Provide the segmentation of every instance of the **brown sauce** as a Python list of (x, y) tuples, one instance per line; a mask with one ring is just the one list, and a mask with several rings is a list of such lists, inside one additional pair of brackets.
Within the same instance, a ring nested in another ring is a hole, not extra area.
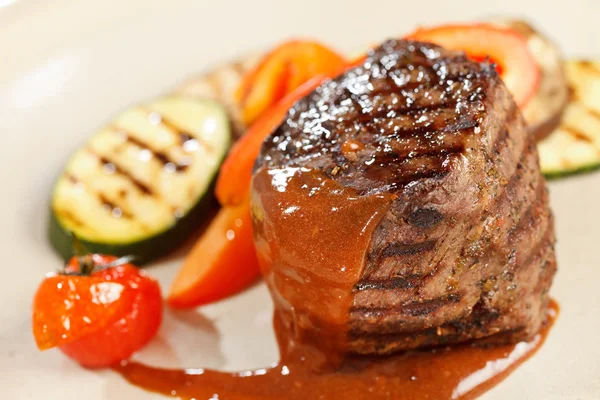
[(185, 399), (220, 399), (243, 400), (266, 399), (329, 399), (333, 400), (384, 399), (423, 400), (472, 399), (482, 394), (503, 380), (521, 364), (534, 354), (543, 344), (558, 312), (558, 305), (553, 301), (549, 309), (548, 322), (531, 342), (487, 348), (483, 347), (462, 346), (400, 355), (381, 360), (348, 361), (338, 372), (319, 374), (313, 373), (298, 361), (290, 364), (284, 359), (274, 367), (234, 373), (229, 373), (203, 369), (169, 370), (154, 368), (135, 363), (127, 363), (115, 369), (131, 383), (151, 391)]
[(345, 188), (319, 171), (296, 168), (263, 169), (256, 174), (253, 181), (255, 230), (256, 246), (264, 277), (271, 292), (277, 317), (281, 323), (279, 339), (282, 356), (297, 354), (308, 359), (316, 370), (336, 366), (347, 349), (347, 324), (353, 300), (353, 288), (362, 275), (365, 257), (373, 232), (386, 212), (390, 202), (389, 194), (359, 196), (351, 189)]
[(546, 326), (531, 342), (487, 348), (468, 345), (409, 353), (383, 358), (360, 358), (347, 354), (347, 326), (353, 299), (352, 290), (363, 272), (365, 253), (374, 231), (391, 202), (388, 194), (360, 196), (318, 171), (298, 168), (262, 169), (254, 176), (252, 200), (256, 243), (263, 274), (275, 305), (274, 325), (280, 351), (280, 362), (269, 368), (231, 373), (205, 369), (165, 370), (134, 363), (125, 363), (115, 369), (128, 381), (147, 390), (185, 399), (223, 399), (242, 400), (265, 399), (437, 399), (468, 399), (476, 397), (498, 383), (542, 345), (558, 310), (556, 303), (551, 305)]

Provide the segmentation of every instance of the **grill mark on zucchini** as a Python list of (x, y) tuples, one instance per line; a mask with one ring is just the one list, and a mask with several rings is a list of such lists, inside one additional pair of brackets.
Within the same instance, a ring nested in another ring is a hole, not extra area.
[(80, 183), (81, 183), (80, 180), (73, 176), (72, 174), (66, 173), (65, 176), (72, 184), (76, 185)]
[[(116, 173), (131, 181), (133, 185), (137, 187), (141, 192), (147, 195), (160, 199), (164, 202), (159, 194), (155, 192), (149, 187), (145, 184), (133, 176), (127, 171), (120, 166), (114, 161), (104, 156), (102, 156), (96, 153), (90, 148), (85, 149), (89, 152), (88, 153), (98, 158), (101, 163), (103, 164), (103, 168), (109, 165), (112, 170), (114, 167), (114, 173)], [(182, 218), (183, 214), (182, 210), (178, 207), (167, 204), (170, 208), (172, 213), (176, 219)]]
[(197, 139), (187, 133), (181, 132), (179, 134), (180, 143), (182, 146), (187, 142), (191, 140), (197, 140)]
[(593, 144), (593, 140), (584, 133), (584, 132), (580, 131), (576, 128), (569, 126), (566, 125), (561, 128), (572, 137), (577, 140), (587, 142), (585, 143)]
[(188, 137), (194, 139), (209, 153), (213, 152), (212, 146), (208, 143), (204, 141), (200, 138), (192, 135), (188, 132), (177, 126), (177, 124), (160, 113), (154, 110), (146, 109), (148, 113), (148, 117), (151, 121), (151, 123), (155, 123), (152, 120), (156, 119), (158, 121), (157, 123), (168, 129), (170, 131), (181, 138), (182, 137)]
[(600, 69), (598, 69), (592, 61), (587, 60), (583, 60), (579, 62), (579, 64), (580, 68), (585, 70), (590, 73), (595, 75), (600, 76)]
[(129, 132), (122, 128), (117, 126), (113, 126), (113, 132), (122, 135), (126, 141), (135, 145), (140, 148), (151, 152), (153, 157), (163, 164), (164, 167), (171, 166), (172, 169), (177, 172), (185, 171), (190, 165), (178, 163), (170, 158), (167, 154), (152, 147), (147, 143), (139, 139), (133, 135)]
[[(101, 203), (103, 207), (107, 208), (109, 212), (113, 217), (117, 218), (121, 218), (132, 219), (134, 216), (130, 212), (126, 211), (124, 207), (107, 198), (103, 193), (90, 190), (89, 186), (85, 184), (82, 180), (69, 173), (65, 173), (65, 178), (74, 185), (80, 185), (90, 194), (96, 196)], [(80, 226), (83, 226), (83, 223), (79, 220)], [(140, 223), (145, 230), (147, 228)], [(122, 189), (121, 192), (126, 193)], [(120, 194), (122, 198), (125, 196)], [(72, 218), (74, 222), (76, 221)]]
[(578, 100), (577, 91), (575, 87), (571, 84), (569, 84), (567, 88), (568, 92), (568, 99), (570, 103), (575, 102)]
[(600, 112), (597, 111), (592, 109), (583, 104), (581, 104), (581, 106), (590, 116), (600, 120)]
[[(87, 151), (92, 155), (98, 158), (104, 167), (111, 164), (110, 168), (114, 168), (114, 172), (118, 174), (131, 181), (133, 185), (137, 187), (141, 192), (149, 196), (159, 199), (166, 204), (159, 194), (155, 192), (148, 186), (136, 178), (123, 168), (114, 161), (104, 156), (102, 156), (94, 152), (91, 148), (87, 148)], [(180, 219), (184, 215), (184, 211), (180, 207), (176, 207), (168, 204), (166, 205), (170, 207), (172, 213), (176, 219)]]
[(110, 200), (102, 193), (94, 193), (98, 198), (102, 204), (102, 207), (106, 208), (112, 217), (119, 218), (132, 219), (133, 215), (126, 211), (121, 207), (116, 204)]
[(114, 168), (114, 172), (126, 178), (143, 193), (150, 196), (156, 196), (153, 190), (133, 176), (127, 171), (122, 168), (118, 164), (104, 156), (95, 153), (92, 149), (88, 147), (87, 149), (88, 153), (96, 157), (103, 164), (103, 168), (110, 165), (109, 169), (110, 168)]

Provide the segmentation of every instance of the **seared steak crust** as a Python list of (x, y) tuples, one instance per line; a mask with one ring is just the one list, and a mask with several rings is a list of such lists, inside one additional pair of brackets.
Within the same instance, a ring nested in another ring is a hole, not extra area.
[(549, 289), (555, 270), (553, 219), (549, 209), (546, 184), (540, 173), (536, 148), (519, 111), (492, 65), (468, 60), (463, 54), (426, 43), (390, 40), (369, 53), (363, 64), (324, 84), (294, 106), (283, 123), (265, 142), (257, 165), (273, 168), (297, 166), (322, 170), (332, 179), (364, 196), (384, 192), (393, 194), (389, 210), (376, 229), (367, 252), (362, 278), (356, 282), (348, 329), (350, 352), (361, 354), (383, 354), (401, 350), (481, 339), (491, 343), (529, 339), (536, 333), (545, 319)]

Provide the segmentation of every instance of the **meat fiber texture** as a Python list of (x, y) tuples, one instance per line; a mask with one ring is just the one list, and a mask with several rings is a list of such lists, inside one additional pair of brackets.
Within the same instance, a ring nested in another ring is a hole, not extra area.
[(355, 285), (348, 326), (349, 352), (357, 354), (386, 354), (403, 350), (472, 341), (483, 343), (505, 343), (531, 339), (544, 323), (549, 299), (548, 293), (556, 268), (554, 248), (555, 237), (546, 184), (540, 172), (536, 147), (517, 106), (492, 65), (468, 60), (462, 52), (450, 51), (428, 43), (390, 40), (370, 52), (363, 64), (324, 84), (294, 106), (283, 123), (265, 142), (257, 165), (272, 168), (295, 166), (319, 169), (332, 179), (364, 196), (385, 192), (391, 194), (390, 206), (371, 238), (362, 277)]

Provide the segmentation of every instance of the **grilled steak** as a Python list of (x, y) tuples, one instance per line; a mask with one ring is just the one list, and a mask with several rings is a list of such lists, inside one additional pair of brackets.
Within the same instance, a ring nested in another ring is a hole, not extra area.
[(539, 170), (538, 157), (533, 137), (527, 133), (523, 118), (492, 65), (468, 60), (463, 54), (426, 43), (390, 40), (371, 52), (363, 64), (324, 84), (294, 106), (283, 123), (264, 143), (257, 167), (271, 170), (294, 167), (320, 171), (328, 179), (360, 196), (389, 195), (389, 206), (370, 238), (360, 279), (354, 283), (347, 325), (348, 352), (358, 354), (385, 354), (401, 350), (476, 340), (492, 343), (509, 342), (532, 338), (545, 319), (549, 289), (555, 270), (553, 218), (549, 209), (547, 188)]

